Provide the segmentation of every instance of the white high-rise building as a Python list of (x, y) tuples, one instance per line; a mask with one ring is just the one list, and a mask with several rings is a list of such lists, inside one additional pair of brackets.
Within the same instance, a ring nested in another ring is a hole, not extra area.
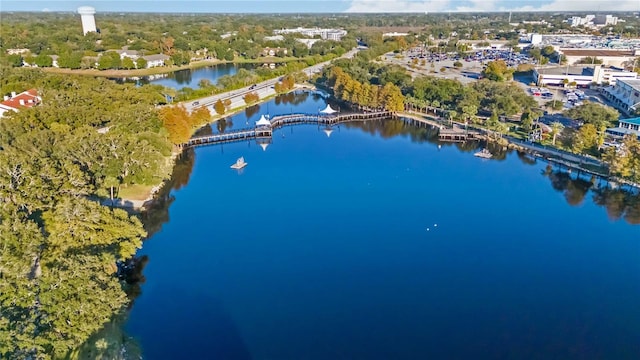
[(82, 24), (83, 30), (83, 34), (85, 35), (89, 32), (97, 32), (96, 25), (94, 17), (95, 12), (95, 8), (88, 6), (80, 6), (77, 10), (81, 17)]

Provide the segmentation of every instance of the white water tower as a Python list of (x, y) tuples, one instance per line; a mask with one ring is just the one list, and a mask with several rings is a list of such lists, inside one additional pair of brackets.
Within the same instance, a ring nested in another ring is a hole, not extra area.
[(81, 17), (82, 24), (83, 30), (83, 34), (85, 35), (89, 32), (97, 32), (94, 16), (95, 12), (95, 8), (88, 6), (80, 6), (77, 10)]

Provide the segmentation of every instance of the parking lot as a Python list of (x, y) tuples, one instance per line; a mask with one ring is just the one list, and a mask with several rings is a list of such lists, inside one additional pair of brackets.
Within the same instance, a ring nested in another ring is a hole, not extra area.
[[(383, 56), (383, 62), (399, 65), (407, 68), (412, 77), (427, 75), (441, 78), (454, 79), (466, 84), (473, 82), (481, 78), (481, 73), (486, 63), (490, 61), (499, 60), (503, 60), (509, 65), (514, 67), (520, 64), (531, 63), (536, 63), (525, 55), (517, 54), (507, 50), (489, 50), (472, 52), (465, 56), (461, 56), (457, 54), (445, 54), (425, 52), (423, 48), (413, 48), (402, 53), (388, 53)], [(454, 67), (455, 62), (461, 63), (462, 67)]]
[(425, 59), (418, 59), (416, 63), (410, 58), (393, 53), (389, 53), (384, 56), (384, 62), (401, 66), (406, 68), (413, 78), (427, 75), (441, 78), (456, 79), (463, 83), (470, 83), (479, 79), (484, 65), (477, 61), (469, 62), (460, 61), (464, 64), (462, 68), (455, 68), (454, 63), (460, 60), (450, 59), (435, 60), (431, 62)]
[[(387, 53), (382, 58), (385, 63), (399, 65), (407, 69), (412, 78), (420, 76), (431, 76), (457, 80), (464, 84), (472, 83), (481, 78), (481, 72), (488, 61), (503, 60), (514, 67), (520, 64), (535, 64), (536, 62), (525, 55), (512, 53), (505, 50), (489, 50), (482, 52), (474, 52), (470, 56), (462, 57), (456, 54), (434, 54), (426, 52), (419, 48), (414, 48), (402, 53)], [(541, 109), (545, 109), (545, 114), (553, 120), (548, 122), (560, 121), (569, 127), (576, 127), (575, 123), (568, 119), (562, 118), (557, 114), (589, 101), (611, 106), (608, 102), (600, 93), (598, 89), (568, 89), (553, 86), (541, 87), (531, 86), (535, 80), (529, 75), (524, 76), (515, 76), (514, 81), (536, 100)], [(546, 104), (554, 100), (560, 101), (564, 104), (561, 110), (547, 109)], [(453, 66), (455, 62), (460, 62), (463, 66), (457, 68)]]

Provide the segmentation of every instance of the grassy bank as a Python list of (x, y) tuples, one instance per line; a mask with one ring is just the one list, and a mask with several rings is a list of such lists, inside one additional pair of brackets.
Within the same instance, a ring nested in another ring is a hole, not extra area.
[(225, 62), (217, 60), (203, 60), (190, 63), (190, 64), (181, 66), (155, 67), (146, 69), (118, 70), (77, 69), (57, 68), (54, 67), (46, 68), (40, 68), (45, 71), (52, 73), (78, 75), (101, 77), (125, 77), (146, 76), (166, 73), (170, 73), (176, 71), (188, 69), (195, 69), (220, 64)]
[(125, 69), (113, 70), (83, 69), (73, 69), (49, 67), (47, 68), (38, 68), (51, 73), (102, 77), (136, 77), (170, 73), (181, 70), (192, 69), (196, 69), (221, 64), (252, 64), (275, 63), (282, 63), (298, 61), (306, 61), (314, 58), (312, 57), (299, 58), (291, 57), (280, 58), (276, 57), (264, 57), (257, 59), (243, 59), (239, 58), (232, 61), (223, 61), (215, 59), (209, 60), (194, 61), (187, 65), (179, 66), (156, 67), (145, 69), (141, 69), (123, 70)]

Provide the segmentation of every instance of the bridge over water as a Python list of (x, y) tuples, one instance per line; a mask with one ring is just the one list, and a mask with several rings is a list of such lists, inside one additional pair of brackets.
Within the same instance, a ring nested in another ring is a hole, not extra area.
[(293, 125), (308, 124), (321, 125), (330, 127), (344, 123), (358, 121), (378, 120), (396, 117), (395, 113), (388, 111), (381, 111), (379, 112), (359, 113), (335, 115), (309, 114), (293, 114), (276, 116), (268, 120), (262, 120), (257, 123), (255, 128), (238, 130), (217, 134), (193, 137), (181, 145), (183, 147), (190, 147), (202, 145), (208, 145), (255, 139), (270, 139), (275, 129)]
[[(273, 135), (273, 131), (279, 128), (296, 125), (307, 124), (311, 124), (330, 128), (344, 123), (360, 121), (364, 121), (381, 120), (393, 118), (402, 118), (404, 121), (413, 125), (435, 127), (439, 129), (444, 133), (446, 132), (443, 125), (435, 121), (421, 117), (409, 115), (400, 115), (394, 112), (388, 111), (344, 114), (337, 115), (333, 114), (329, 115), (323, 114), (299, 114), (279, 115), (274, 117), (269, 120), (263, 119), (257, 122), (255, 128), (242, 129), (218, 134), (214, 134), (194, 137), (180, 145), (184, 148), (205, 145), (210, 145), (234, 142), (248, 140), (254, 140), (269, 142)], [(450, 139), (442, 139), (446, 141)]]

